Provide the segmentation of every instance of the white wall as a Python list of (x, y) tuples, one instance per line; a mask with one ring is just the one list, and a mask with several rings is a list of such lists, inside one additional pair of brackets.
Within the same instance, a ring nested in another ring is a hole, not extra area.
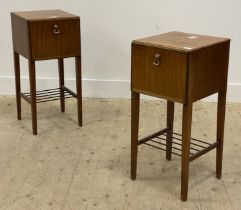
[[(232, 39), (231, 47), (228, 98), (232, 101), (241, 101), (241, 55), (241, 0), (228, 1), (220, 0), (205, 0), (199, 1), (187, 0), (183, 1), (177, 0), (118, 0), (120, 1), (111, 0), (26, 0), (22, 1), (16, 0), (0, 0), (0, 94), (14, 94), (14, 81), (12, 51), (11, 28), (9, 11), (13, 11), (47, 9), (62, 9), (81, 16), (82, 49), (83, 85), (84, 96), (93, 97), (129, 97), (130, 63), (130, 44), (133, 39), (165, 32), (176, 30), (195, 33), (228, 37)], [(54, 87), (58, 84), (57, 75), (57, 65), (56, 61), (37, 62), (38, 89)], [(74, 87), (74, 60), (69, 58), (66, 62), (66, 79), (70, 87)], [(23, 82), (23, 90), (28, 90), (28, 73), (26, 60), (21, 58)]]

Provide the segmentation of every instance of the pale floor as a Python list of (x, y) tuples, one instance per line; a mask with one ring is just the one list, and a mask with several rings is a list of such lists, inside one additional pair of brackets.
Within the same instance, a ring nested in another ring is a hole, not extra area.
[[(191, 163), (190, 169), (189, 192), (189, 197), (187, 202), (180, 201), (180, 157), (176, 156), (170, 161), (165, 161), (165, 153), (144, 145), (139, 148), (137, 181), (130, 180), (130, 100), (83, 99), (84, 123), (82, 128), (77, 127), (76, 101), (72, 99), (66, 101), (66, 113), (60, 113), (59, 102), (51, 102), (38, 105), (38, 136), (33, 136), (31, 132), (30, 106), (23, 102), (23, 118), (20, 122), (16, 119), (15, 102), (15, 97), (0, 97), (0, 210), (7, 210), (89, 210), (93, 209), (100, 210), (196, 210), (241, 210), (241, 204), (241, 104), (227, 103), (225, 142), (224, 149), (223, 177), (220, 181), (215, 178), (215, 151), (212, 151)], [(211, 141), (215, 139), (216, 115), (216, 103), (201, 102), (194, 105), (194, 110), (192, 136)], [(141, 108), (140, 136), (145, 136), (165, 126), (165, 119), (166, 103), (162, 101), (142, 101)], [(181, 105), (177, 104), (175, 115), (175, 130), (179, 132), (181, 127)]]

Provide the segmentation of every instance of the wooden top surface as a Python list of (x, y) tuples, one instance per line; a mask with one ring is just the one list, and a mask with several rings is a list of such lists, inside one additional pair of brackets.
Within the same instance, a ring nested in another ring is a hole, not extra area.
[(28, 21), (32, 21), (49, 20), (53, 20), (68, 19), (79, 18), (79, 16), (74, 15), (64, 11), (60, 10), (39, 10), (37, 11), (28, 11), (12, 12), (12, 14), (20, 17)]
[(138, 44), (152, 46), (168, 49), (173, 49), (179, 51), (185, 52), (189, 52), (205, 47), (224, 42), (230, 41), (230, 39), (226, 38), (210, 36), (187, 33), (181, 32), (172, 31), (174, 32), (170, 32), (145, 38), (134, 40), (133, 43)]

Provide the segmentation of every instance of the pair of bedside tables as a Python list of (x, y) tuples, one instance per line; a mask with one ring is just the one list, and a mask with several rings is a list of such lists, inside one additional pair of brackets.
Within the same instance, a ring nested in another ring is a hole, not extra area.
[[(223, 148), (224, 128), (227, 82), (230, 39), (177, 32), (171, 32), (165, 34), (132, 41), (131, 76), (131, 170), (131, 178), (136, 179), (138, 145), (145, 144), (166, 151), (166, 159), (170, 160), (172, 154), (181, 156), (181, 200), (186, 201), (188, 192), (189, 162), (216, 148), (216, 177), (221, 179)], [(14, 56), (16, 87), (17, 111), (18, 119), (21, 119), (21, 97), (31, 104), (33, 133), (37, 135), (37, 110), (36, 103), (56, 100), (60, 100), (61, 111), (65, 112), (65, 98), (72, 97), (77, 98), (78, 116), (78, 123), (82, 127), (82, 104), (81, 79), (80, 22), (79, 17), (60, 10), (51, 10), (47, 11), (17, 12), (11, 14), (12, 22)], [(196, 139), (191, 138), (192, 110), (193, 103), (214, 93), (218, 93), (217, 132), (217, 137), (214, 143), (209, 143)], [(144, 94), (162, 98), (167, 100), (167, 125), (164, 129), (139, 140), (138, 137), (140, 94)], [(59, 88), (41, 91), (36, 91), (35, 61), (58, 58), (59, 76)], [(77, 94), (72, 91), (64, 85), (64, 64), (63, 59), (67, 57), (75, 57), (76, 63), (76, 84)], [(23, 56), (29, 60), (30, 93), (25, 94), (21, 92), (19, 55)], [(174, 107), (175, 102), (183, 104), (182, 134), (173, 132)]]

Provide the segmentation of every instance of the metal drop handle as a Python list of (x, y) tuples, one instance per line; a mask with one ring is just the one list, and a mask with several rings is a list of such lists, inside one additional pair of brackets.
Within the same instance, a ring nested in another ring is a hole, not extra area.
[(154, 58), (153, 65), (158, 66), (160, 65), (160, 54), (158, 53), (159, 54), (155, 54)]
[(59, 34), (60, 32), (59, 27), (56, 23), (53, 27), (53, 30), (54, 34)]

